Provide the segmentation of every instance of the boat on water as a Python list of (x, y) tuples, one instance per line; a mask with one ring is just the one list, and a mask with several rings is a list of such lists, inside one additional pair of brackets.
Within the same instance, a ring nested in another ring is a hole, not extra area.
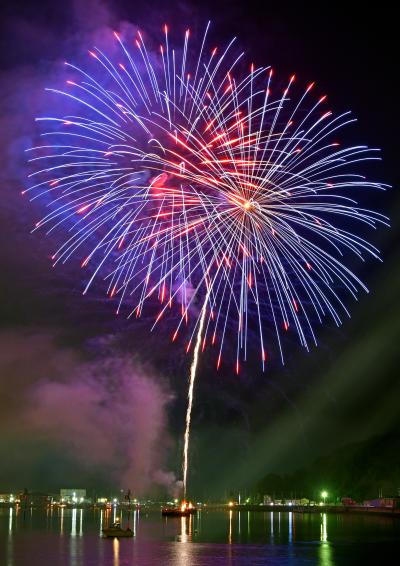
[(115, 522), (115, 523), (108, 527), (102, 529), (103, 536), (107, 538), (129, 538), (133, 537), (133, 530), (128, 527), (124, 529), (121, 526), (119, 522)]
[(130, 528), (129, 523), (131, 511), (131, 492), (132, 491), (128, 490), (124, 500), (128, 501), (129, 506), (128, 509), (128, 513), (127, 524), (126, 528), (122, 528), (119, 520), (117, 520), (113, 523), (103, 528), (102, 531), (103, 537), (108, 538), (133, 538), (134, 534), (133, 530)]
[(191, 503), (183, 502), (180, 506), (170, 507), (166, 507), (162, 509), (162, 516), (173, 517), (183, 517), (195, 514), (197, 513), (197, 508)]

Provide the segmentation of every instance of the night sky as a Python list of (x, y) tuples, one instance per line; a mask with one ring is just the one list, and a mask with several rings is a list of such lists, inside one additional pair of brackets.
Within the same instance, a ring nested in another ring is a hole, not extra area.
[(363, 143), (382, 149), (383, 162), (371, 168), (371, 175), (395, 188), (387, 192), (369, 196), (366, 204), (390, 216), (392, 229), (381, 228), (370, 238), (382, 251), (383, 263), (372, 261), (356, 269), (371, 291), (349, 306), (353, 316), (339, 330), (330, 323), (318, 329), (319, 347), (309, 353), (297, 347), (294, 337), (287, 336), (285, 367), (274, 356), (263, 374), (257, 362), (245, 364), (239, 378), (228, 364), (217, 375), (213, 358), (204, 353), (196, 385), (191, 452), (191, 490), (208, 496), (255, 482), (270, 471), (290, 472), (343, 445), (381, 435), (400, 434), (399, 330), (400, 324), (398, 295), (400, 279), (398, 238), (399, 224), (397, 116), (397, 19), (383, 1), (371, 13), (365, 5), (351, 11), (334, 3), (266, 3), (228, 1), (180, 2), (77, 1), (29, 3), (16, 0), (3, 8), (0, 38), (1, 137), (0, 276), (0, 490), (23, 488), (55, 490), (66, 485), (99, 489), (111, 486), (131, 487), (140, 494), (164, 485), (173, 490), (180, 468), (187, 374), (190, 362), (181, 343), (171, 344), (170, 333), (160, 331), (150, 334), (150, 321), (117, 320), (100, 284), (83, 298), (83, 282), (78, 261), (52, 270), (49, 258), (54, 248), (51, 239), (29, 231), (43, 213), (39, 203), (32, 206), (19, 193), (28, 183), (25, 150), (33, 141), (35, 124), (32, 119), (47, 107), (43, 88), (61, 76), (63, 59), (77, 61), (96, 42), (127, 21), (156, 35), (166, 21), (180, 33), (189, 25), (196, 32), (211, 18), (215, 36), (224, 42), (236, 34), (251, 63), (273, 66), (284, 78), (295, 72), (305, 84), (315, 80), (334, 111), (352, 110), (359, 122), (344, 135), (347, 143)]

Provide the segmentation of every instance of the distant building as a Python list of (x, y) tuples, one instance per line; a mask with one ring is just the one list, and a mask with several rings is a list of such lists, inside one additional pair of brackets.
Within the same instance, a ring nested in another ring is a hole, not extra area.
[(106, 504), (108, 501), (108, 499), (104, 497), (98, 497), (97, 499), (97, 503), (102, 504)]
[(18, 496), (19, 501), (22, 507), (28, 507), (28, 506), (37, 508), (38, 507), (46, 507), (51, 504), (53, 500), (53, 496), (45, 493), (37, 492), (29, 492), (26, 488), (23, 493)]
[(86, 489), (73, 489), (65, 488), (60, 490), (60, 501), (63, 503), (83, 503), (86, 499)]
[(286, 500), (286, 504), (296, 506), (306, 506), (310, 504), (310, 500), (306, 498), (300, 498), (298, 499), (294, 499)]
[(356, 503), (352, 498), (348, 497), (342, 497), (341, 500), (342, 505), (345, 506), (352, 506), (356, 505)]
[(364, 506), (379, 508), (383, 508), (396, 509), (400, 508), (400, 498), (396, 497), (388, 497), (384, 498), (381, 498), (364, 501)]
[(13, 503), (16, 501), (16, 497), (14, 494), (6, 493), (1, 493), (0, 496), (0, 503)]

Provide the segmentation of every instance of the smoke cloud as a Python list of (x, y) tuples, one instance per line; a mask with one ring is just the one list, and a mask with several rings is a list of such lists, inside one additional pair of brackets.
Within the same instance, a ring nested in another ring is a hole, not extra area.
[[(35, 487), (43, 487), (47, 482), (53, 485), (70, 481), (74, 484), (92, 479), (104, 485), (118, 485), (123, 489), (129, 488), (136, 494), (146, 493), (155, 483), (174, 490), (176, 482), (173, 475), (161, 470), (169, 443), (167, 428), (167, 406), (173, 398), (161, 380), (147, 369), (139, 365), (129, 356), (116, 353), (94, 361), (84, 361), (71, 349), (60, 347), (48, 335), (16, 332), (0, 334), (0, 396), (2, 408), (0, 415), (0, 452), (7, 455), (0, 471), (0, 481), (10, 481), (7, 471), (11, 469), (22, 470), (13, 481), (27, 482), (39, 477), (40, 468), (46, 467), (46, 476)], [(64, 467), (52, 457), (60, 451)], [(14, 452), (12, 447), (24, 447)]]

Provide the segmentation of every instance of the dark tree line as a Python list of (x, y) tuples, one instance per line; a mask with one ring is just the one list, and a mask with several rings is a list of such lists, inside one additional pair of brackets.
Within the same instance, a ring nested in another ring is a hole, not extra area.
[(277, 499), (305, 497), (314, 500), (319, 500), (321, 491), (326, 489), (332, 502), (343, 497), (349, 497), (357, 501), (381, 497), (400, 496), (400, 435), (391, 435), (375, 437), (367, 441), (349, 445), (336, 450), (327, 456), (320, 458), (308, 466), (291, 474), (283, 475), (268, 473), (254, 487), (254, 494), (267, 494)]

